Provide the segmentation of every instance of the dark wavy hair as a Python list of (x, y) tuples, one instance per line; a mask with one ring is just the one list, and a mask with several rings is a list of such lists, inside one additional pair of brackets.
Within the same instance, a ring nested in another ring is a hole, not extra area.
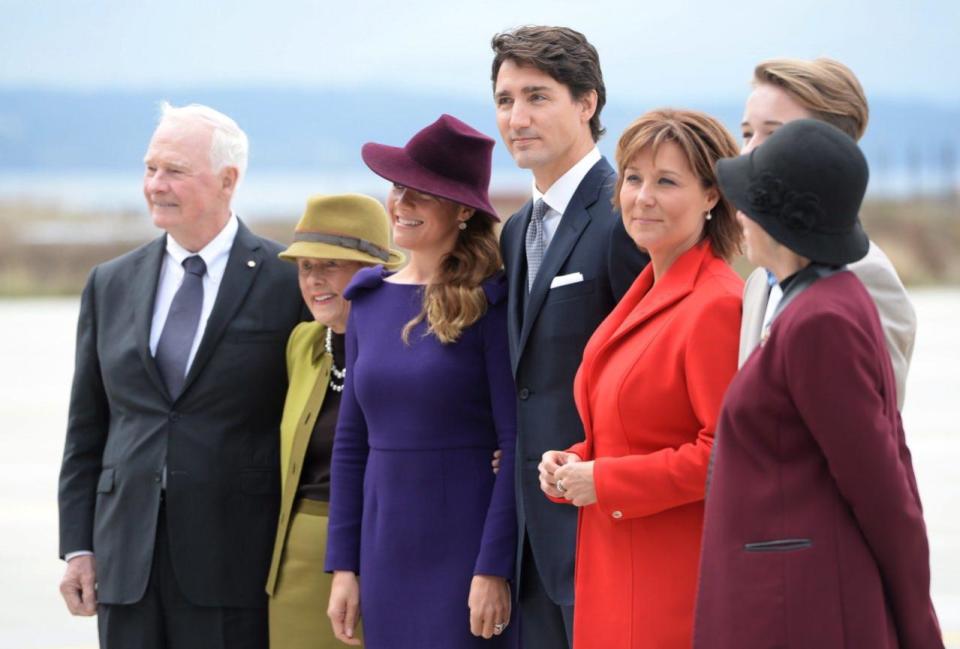
[(495, 87), (499, 70), (504, 61), (512, 59), (517, 65), (534, 67), (549, 75), (558, 82), (568, 87), (574, 100), (593, 90), (597, 92), (596, 109), (590, 121), (591, 134), (596, 143), (605, 132), (600, 121), (600, 115), (606, 101), (606, 92), (597, 51), (580, 32), (564, 27), (538, 26), (523, 26), (510, 31), (496, 34), (492, 39), (491, 45), (495, 55), (492, 67), (492, 81)]

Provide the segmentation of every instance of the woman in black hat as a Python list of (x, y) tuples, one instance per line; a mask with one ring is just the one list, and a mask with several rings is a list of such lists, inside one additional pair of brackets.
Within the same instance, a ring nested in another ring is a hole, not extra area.
[[(762, 144), (777, 128), (796, 119), (813, 118), (833, 125), (858, 141), (866, 131), (869, 113), (867, 99), (858, 79), (846, 65), (827, 57), (812, 60), (790, 59), (774, 59), (761, 62), (754, 70), (753, 89), (746, 102), (742, 123), (743, 147), (740, 152), (746, 154)], [(896, 379), (898, 404), (902, 411), (905, 395), (906, 381), (915, 340), (917, 320), (911, 301), (891, 261), (875, 243), (871, 242), (867, 253), (863, 258), (849, 265), (849, 269), (861, 280), (877, 307)], [(747, 279), (744, 294), (739, 359), (740, 366), (757, 346), (766, 322), (773, 313), (781, 295), (779, 288), (766, 268), (758, 268)]]
[(876, 308), (860, 281), (844, 266), (864, 257), (870, 244), (857, 219), (868, 176), (866, 161), (853, 139), (822, 121), (804, 119), (787, 123), (751, 154), (721, 161), (717, 167), (721, 188), (738, 209), (750, 261), (772, 270), (784, 293), (759, 349), (747, 361), (730, 386), (720, 417), (708, 487), (694, 644), (699, 649), (790, 647), (943, 647), (930, 595), (929, 552), (919, 495), (897, 407), (896, 384)]

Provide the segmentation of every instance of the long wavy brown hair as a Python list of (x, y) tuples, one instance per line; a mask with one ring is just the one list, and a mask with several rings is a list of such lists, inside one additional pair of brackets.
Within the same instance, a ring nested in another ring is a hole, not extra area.
[(435, 282), (426, 286), (423, 292), (423, 306), (421, 312), (404, 326), (401, 334), (404, 342), (409, 344), (410, 331), (426, 318), (428, 325), (428, 334), (432, 333), (444, 344), (456, 342), (466, 328), (480, 319), (487, 310), (487, 299), (481, 283), (502, 268), (502, 263), (493, 220), (490, 216), (482, 213), (476, 213), (468, 220), (466, 229), (459, 232), (455, 248), (443, 258)]

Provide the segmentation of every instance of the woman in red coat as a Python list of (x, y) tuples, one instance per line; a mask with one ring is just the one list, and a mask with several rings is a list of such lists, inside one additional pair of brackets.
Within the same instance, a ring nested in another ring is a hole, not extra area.
[(930, 597), (929, 551), (919, 495), (897, 405), (898, 392), (877, 309), (862, 283), (844, 266), (864, 257), (870, 245), (857, 216), (867, 183), (867, 164), (856, 143), (833, 125), (804, 118), (785, 124), (749, 155), (718, 163), (723, 192), (738, 206), (749, 259), (773, 272), (784, 292), (768, 330), (731, 385), (722, 410), (707, 501), (694, 645), (698, 649), (942, 649), (943, 644)]
[(618, 176), (617, 202), (630, 238), (650, 255), (651, 262), (589, 341), (575, 383), (575, 398), (587, 439), (565, 451), (547, 451), (540, 466), (541, 486), (548, 497), (580, 507), (575, 578), (574, 648), (685, 649), (690, 646), (707, 469), (716, 421), (725, 390), (735, 372), (743, 283), (725, 261), (739, 248), (740, 230), (730, 205), (719, 193), (714, 170), (717, 159), (737, 153), (733, 137), (712, 117), (691, 111), (664, 110), (646, 113), (623, 133), (617, 147)]

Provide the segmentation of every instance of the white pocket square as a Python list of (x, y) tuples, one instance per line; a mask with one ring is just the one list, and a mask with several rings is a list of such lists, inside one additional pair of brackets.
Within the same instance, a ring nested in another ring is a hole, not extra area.
[(568, 274), (554, 277), (550, 285), (550, 289), (576, 283), (583, 282), (584, 278), (582, 272), (576, 272)]

